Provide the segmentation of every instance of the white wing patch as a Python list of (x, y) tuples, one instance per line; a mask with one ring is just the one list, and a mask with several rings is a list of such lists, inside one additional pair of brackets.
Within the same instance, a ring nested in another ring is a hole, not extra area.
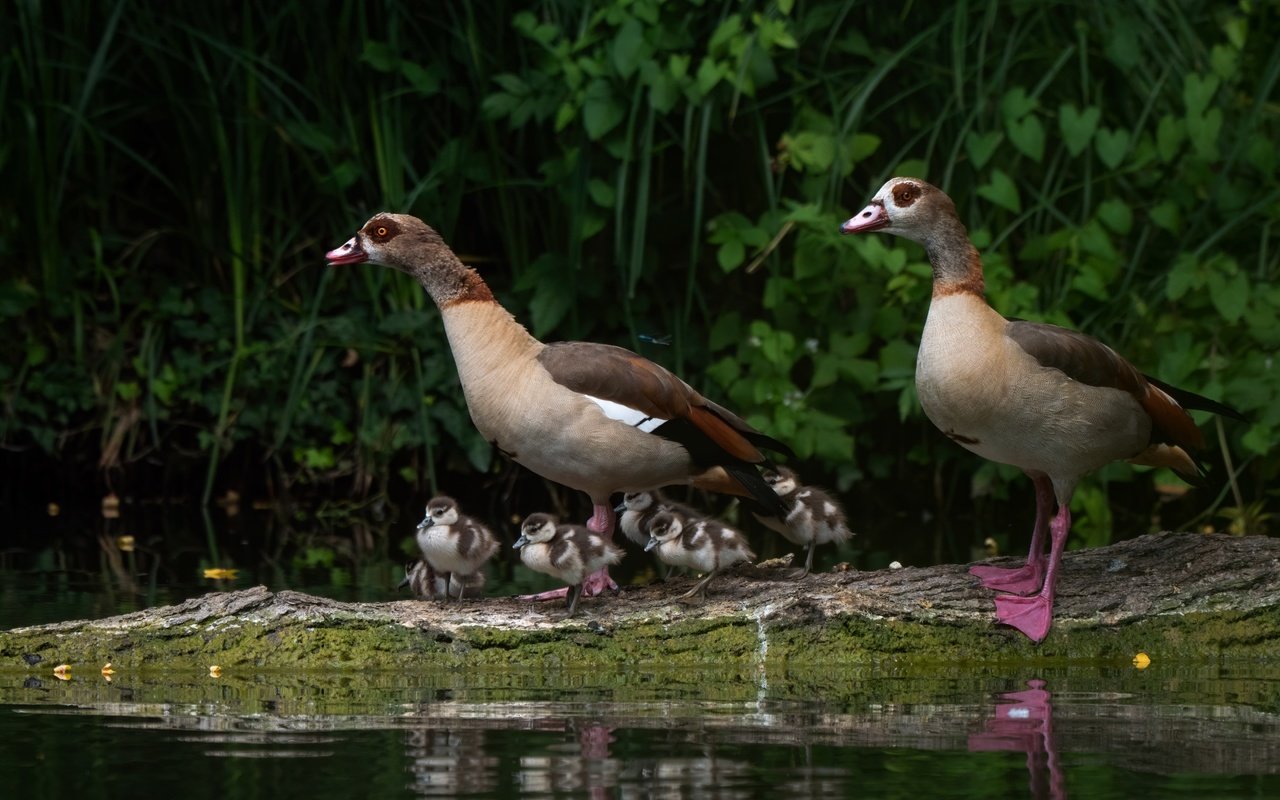
[(656, 428), (668, 420), (650, 416), (641, 411), (616, 402), (588, 395), (583, 395), (588, 399), (597, 404), (608, 418), (621, 422), (647, 433), (653, 432)]

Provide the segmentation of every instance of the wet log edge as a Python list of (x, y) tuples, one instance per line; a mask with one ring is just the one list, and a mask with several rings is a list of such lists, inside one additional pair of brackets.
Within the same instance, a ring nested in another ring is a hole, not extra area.
[(1280, 657), (1280, 539), (1164, 532), (1098, 548), (1069, 552), (1063, 558), (1054, 629), (1039, 646), (995, 622), (991, 591), (982, 588), (963, 565), (822, 573), (795, 580), (790, 566), (768, 562), (718, 576), (705, 603), (685, 606), (674, 599), (695, 580), (687, 577), (581, 601), (577, 616), (567, 619), (561, 605), (495, 597), (453, 602), (342, 603), (291, 591), (273, 592), (264, 587), (208, 595), (174, 605), (98, 620), (73, 621), (0, 632), (0, 670), (35, 669), (24, 656), (40, 656), (37, 664), (110, 662), (133, 669), (204, 669), (208, 666), (304, 669), (408, 669), (445, 667), (573, 669), (705, 666), (773, 672), (830, 665), (929, 664), (1128, 660), (1141, 650), (1160, 658), (1202, 662), (1207, 659), (1270, 659)]

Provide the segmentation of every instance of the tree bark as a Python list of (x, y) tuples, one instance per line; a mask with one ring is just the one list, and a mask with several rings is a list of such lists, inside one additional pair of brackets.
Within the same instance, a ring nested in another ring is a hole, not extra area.
[(308, 669), (469, 667), (491, 665), (578, 667), (717, 665), (729, 669), (775, 670), (835, 663), (944, 664), (1106, 659), (1126, 662), (1142, 650), (1157, 658), (1280, 658), (1280, 539), (1164, 532), (1063, 556), (1053, 631), (1039, 646), (995, 622), (992, 596), (960, 565), (873, 571), (837, 571), (794, 580), (792, 567), (770, 561), (716, 577), (707, 602), (687, 606), (674, 599), (692, 585), (692, 577), (643, 587), (626, 587), (619, 597), (583, 598), (576, 617), (567, 619), (562, 605), (496, 597), (452, 602), (343, 603), (290, 591), (270, 592), (266, 587), (208, 595), (181, 603), (100, 620), (74, 621), (0, 632), (0, 669), (29, 669), (22, 656), (40, 656), (42, 666), (61, 663), (167, 669), (247, 666)]

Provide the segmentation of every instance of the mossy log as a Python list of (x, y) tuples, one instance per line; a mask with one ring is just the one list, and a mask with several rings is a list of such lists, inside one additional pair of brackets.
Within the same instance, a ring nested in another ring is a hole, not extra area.
[(0, 632), (0, 669), (27, 669), (23, 655), (40, 655), (41, 663), (83, 664), (94, 669), (108, 661), (134, 670), (233, 667), (308, 669), (415, 669), (527, 665), (561, 670), (635, 666), (715, 666), (727, 670), (778, 670), (834, 664), (937, 664), (1130, 660), (1138, 651), (1180, 660), (1280, 658), (1280, 539), (1161, 532), (1110, 546), (1066, 553), (1062, 565), (1054, 628), (1039, 646), (995, 622), (992, 596), (960, 564), (876, 571), (837, 571), (793, 580), (790, 566), (768, 562), (716, 577), (708, 601), (688, 606), (675, 600), (694, 580), (683, 578), (581, 601), (577, 616), (567, 619), (562, 605), (493, 597), (457, 602), (414, 601), (347, 603), (262, 587), (201, 598), (106, 619), (52, 624)]

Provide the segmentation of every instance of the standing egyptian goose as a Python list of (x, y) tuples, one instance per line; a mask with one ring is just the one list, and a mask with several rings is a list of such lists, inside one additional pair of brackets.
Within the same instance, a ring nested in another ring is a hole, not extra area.
[[(933, 271), (933, 294), (917, 358), (916, 387), (923, 410), (942, 432), (960, 445), (988, 459), (1017, 466), (1031, 477), (1036, 488), (1037, 516), (1026, 566), (1011, 571), (977, 565), (970, 570), (988, 587), (1013, 593), (996, 596), (997, 618), (1039, 643), (1049, 632), (1059, 562), (1071, 525), (1069, 505), (1076, 483), (1085, 474), (1120, 458), (1136, 464), (1169, 467), (1190, 480), (1201, 474), (1192, 453), (1204, 447), (1204, 438), (1185, 408), (1243, 418), (1222, 404), (1149, 378), (1106, 345), (1086, 335), (1053, 325), (1005, 319), (985, 302), (982, 265), (950, 198), (936, 187), (914, 178), (895, 178), (887, 182), (864, 209), (841, 226), (844, 234), (883, 230), (923, 244)], [(1042, 551), (1046, 531), (1052, 539), (1047, 562)], [(1050, 522), (1053, 500), (1059, 508)]]
[[(343, 245), (325, 254), (330, 265), (368, 262), (394, 268), (416, 277), (440, 309), (470, 415), (479, 432), (500, 451), (542, 477), (586, 493), (595, 507), (587, 527), (611, 539), (615, 520), (610, 498), (613, 492), (652, 490), (666, 485), (687, 484), (723, 493), (752, 497), (771, 510), (779, 503), (759, 475), (760, 466), (770, 464), (760, 447), (788, 454), (788, 447), (752, 428), (738, 416), (707, 399), (664, 368), (620, 347), (584, 342), (545, 344), (532, 336), (496, 300), (477, 272), (463, 265), (435, 230), (413, 216), (379, 213)], [(604, 570), (586, 581), (588, 595), (613, 585)]]
[(573, 616), (586, 578), (621, 560), (624, 552), (602, 533), (596, 533), (583, 526), (559, 524), (554, 516), (544, 513), (536, 513), (528, 516), (522, 524), (520, 536), (513, 545), (520, 553), (523, 563), (531, 569), (555, 577), (568, 583), (567, 600), (568, 616)]
[(444, 578), (446, 586), (450, 586), (453, 578), (457, 576), (459, 587), (458, 600), (468, 585), (470, 575), (483, 572), (484, 564), (499, 551), (499, 542), (492, 532), (480, 522), (461, 513), (456, 501), (446, 496), (431, 498), (426, 506), (424, 519), (418, 525), (416, 539), (424, 559), (438, 575)]
[(764, 472), (763, 477), (789, 509), (783, 518), (755, 514), (756, 519), (794, 544), (808, 547), (805, 564), (795, 578), (802, 578), (812, 570), (814, 553), (818, 545), (845, 542), (853, 535), (847, 525), (845, 513), (839, 502), (818, 487), (802, 485), (794, 471), (784, 466)]
[(655, 516), (649, 525), (650, 539), (645, 550), (656, 550), (659, 558), (669, 565), (707, 573), (691, 590), (680, 596), (682, 600), (698, 595), (705, 599), (708, 584), (722, 570), (739, 563), (753, 561), (755, 556), (741, 533), (715, 520), (685, 518), (676, 513), (665, 510)]

